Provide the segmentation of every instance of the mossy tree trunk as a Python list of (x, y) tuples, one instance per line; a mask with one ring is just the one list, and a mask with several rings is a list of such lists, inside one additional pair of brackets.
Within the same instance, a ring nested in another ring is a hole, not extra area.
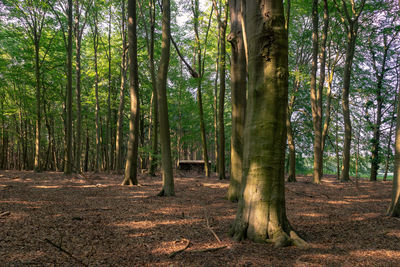
[(235, 202), (239, 200), (242, 185), (243, 163), (243, 137), (245, 120), (246, 98), (246, 81), (247, 75), (246, 64), (246, 59), (242, 27), (242, 20), (243, 16), (241, 6), (242, 8), (242, 0), (234, 0), (230, 2), (231, 27), (231, 31), (227, 39), (231, 44), (231, 49), (232, 53), (231, 60), (231, 88), (232, 110), (232, 122), (231, 145), (231, 159), (230, 182), (227, 198), (231, 201)]
[(235, 240), (240, 240), (246, 237), (254, 242), (273, 242), (278, 247), (294, 244), (300, 246), (306, 246), (305, 242), (294, 232), (286, 216), (285, 203), (284, 172), (286, 137), (286, 118), (288, 91), (288, 40), (285, 28), (285, 23), (283, 11), (283, 2), (279, 0), (262, 0), (246, 2), (246, 17), (245, 21), (248, 45), (248, 58), (249, 90), (246, 114), (246, 123), (244, 137), (244, 183), (242, 196), (239, 201), (238, 211), (231, 232)]
[(138, 76), (137, 47), (136, 22), (136, 0), (128, 0), (128, 31), (129, 53), (129, 72), (130, 80), (129, 84), (130, 96), (130, 112), (129, 135), (127, 159), (126, 161), (123, 185), (134, 185), (138, 184), (137, 175), (137, 167), (138, 149), (139, 135), (138, 126), (139, 128), (140, 103), (139, 99)]

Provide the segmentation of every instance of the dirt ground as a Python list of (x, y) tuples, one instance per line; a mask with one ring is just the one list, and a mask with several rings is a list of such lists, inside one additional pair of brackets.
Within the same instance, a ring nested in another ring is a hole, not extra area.
[(258, 244), (247, 241), (239, 243), (232, 241), (228, 234), (229, 226), (234, 218), (237, 204), (228, 202), (224, 197), (228, 187), (228, 181), (219, 181), (216, 177), (206, 178), (191, 174), (177, 174), (175, 182), (176, 196), (168, 198), (156, 196), (161, 187), (160, 177), (152, 178), (144, 175), (140, 177), (141, 186), (129, 187), (120, 186), (123, 176), (111, 174), (87, 174), (85, 178), (73, 176), (65, 177), (61, 173), (47, 172), (36, 174), (32, 172), (1, 171), (0, 176), (0, 266), (400, 266), (400, 220), (384, 216), (389, 203), (391, 182), (377, 182), (339, 183), (332, 177), (325, 177), (321, 185), (312, 185), (310, 177), (298, 177), (299, 182), (287, 184), (286, 196), (288, 218), (299, 234), (310, 244), (310, 248), (301, 250), (295, 247), (276, 249), (270, 244)]

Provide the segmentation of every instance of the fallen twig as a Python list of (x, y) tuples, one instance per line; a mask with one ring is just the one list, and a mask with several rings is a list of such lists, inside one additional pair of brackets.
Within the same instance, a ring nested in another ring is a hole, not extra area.
[(211, 248), (196, 250), (195, 250), (190, 251), (196, 253), (199, 252), (211, 252), (226, 248), (228, 246), (221, 246), (219, 247)]
[(213, 231), (214, 230), (210, 227), (207, 213), (205, 210), (206, 225), (207, 227), (211, 232), (219, 243), (221, 243), (221, 241), (217, 234)]
[(0, 217), (4, 217), (10, 215), (11, 214), (10, 211), (6, 211), (1, 213), (0, 212)]
[(64, 249), (60, 246), (56, 244), (50, 240), (46, 238), (43, 240), (46, 241), (46, 242), (60, 250), (60, 251), (64, 253), (70, 257), (83, 266), (87, 266), (85, 267), (89, 266), (76, 257), (69, 252)]
[(183, 239), (187, 241), (187, 243), (185, 247), (184, 248), (173, 252), (168, 255), (169, 258), (172, 258), (178, 254), (184, 251), (188, 248), (190, 244), (190, 240), (185, 239)]

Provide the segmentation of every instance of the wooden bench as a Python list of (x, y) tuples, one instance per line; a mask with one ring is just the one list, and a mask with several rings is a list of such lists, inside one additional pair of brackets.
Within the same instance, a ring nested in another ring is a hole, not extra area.
[[(192, 171), (204, 172), (204, 160), (178, 160), (178, 168), (179, 170)], [(209, 169), (210, 167), (210, 161), (209, 163)]]

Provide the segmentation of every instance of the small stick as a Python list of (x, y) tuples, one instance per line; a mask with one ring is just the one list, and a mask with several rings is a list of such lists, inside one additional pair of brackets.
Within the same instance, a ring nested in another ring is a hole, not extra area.
[(83, 266), (87, 267), (89, 266), (76, 257), (69, 252), (64, 249), (60, 246), (56, 244), (50, 240), (46, 238), (43, 240), (46, 241), (46, 242), (60, 250), (60, 251), (64, 253), (79, 263)]
[(221, 247), (210, 248), (197, 250), (193, 250), (190, 252), (196, 252), (194, 253), (201, 252), (211, 252), (226, 248), (228, 246), (219, 246)]
[(209, 223), (208, 217), (206, 211), (205, 213), (206, 223), (207, 227), (211, 232), (219, 243), (221, 243), (221, 240), (220, 239), (210, 226)]
[(185, 247), (184, 248), (173, 252), (168, 255), (169, 258), (172, 258), (178, 254), (184, 251), (189, 247), (190, 243), (190, 241), (186, 239), (183, 239), (187, 241), (187, 243)]
[(2, 217), (7, 216), (11, 214), (10, 211), (6, 211), (1, 213), (0, 212), (0, 217)]

